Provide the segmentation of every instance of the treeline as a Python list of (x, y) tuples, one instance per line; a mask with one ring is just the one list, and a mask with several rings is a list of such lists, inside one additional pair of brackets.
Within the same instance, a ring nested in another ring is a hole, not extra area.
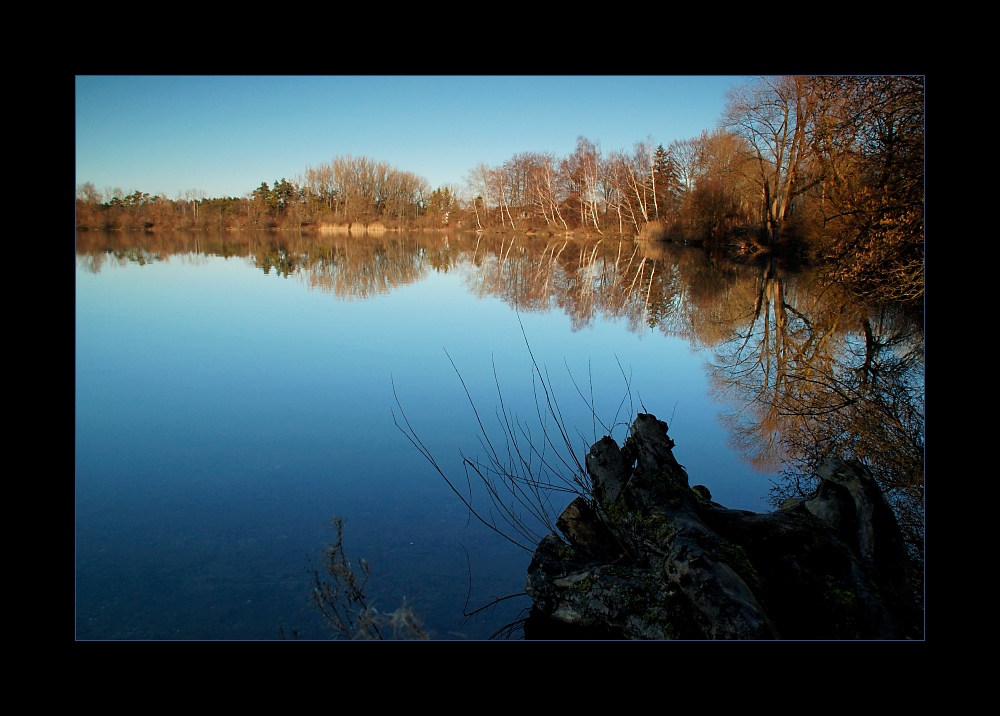
[(108, 188), (101, 194), (89, 183), (77, 188), (77, 226), (79, 230), (236, 229), (306, 229), (358, 233), (407, 228), (445, 228), (634, 236), (681, 241), (736, 244), (746, 251), (794, 249), (823, 265), (832, 278), (868, 296), (916, 301), (923, 297), (924, 87), (923, 77), (782, 77), (755, 80), (731, 91), (720, 127), (698, 137), (656, 146), (651, 138), (605, 155), (598, 143), (579, 137), (574, 153), (566, 157), (540, 152), (518, 153), (498, 166), (477, 165), (461, 184), (431, 189), (424, 178), (365, 157), (338, 157), (289, 180), (264, 183), (244, 197), (206, 198), (193, 191), (176, 199)]
[(851, 287), (857, 293), (879, 299), (921, 300), (923, 295), (924, 229), (924, 86), (923, 77), (765, 77), (732, 90), (720, 127), (695, 138), (654, 147), (651, 139), (636, 144), (632, 150), (603, 154), (598, 144), (581, 137), (573, 154), (563, 159), (543, 153), (519, 153), (496, 168), (480, 164), (467, 177), (476, 227), (517, 230), (582, 231), (699, 242), (736, 244), (747, 250), (797, 251), (823, 266), (830, 278)]
[(108, 188), (102, 194), (89, 182), (77, 188), (77, 229), (121, 231), (150, 230), (271, 230), (337, 227), (365, 228), (374, 224), (387, 228), (411, 228), (422, 215), (426, 216), (431, 193), (426, 179), (369, 158), (346, 156), (307, 170), (302, 178), (275, 180), (271, 187), (265, 182), (243, 197), (208, 198), (201, 192), (191, 190), (171, 201), (166, 195), (154, 196), (138, 191), (127, 195), (119, 188)]

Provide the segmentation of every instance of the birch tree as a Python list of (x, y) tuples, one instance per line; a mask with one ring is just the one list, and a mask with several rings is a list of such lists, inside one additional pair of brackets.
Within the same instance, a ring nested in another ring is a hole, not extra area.
[(490, 226), (488, 211), (491, 201), (491, 193), (492, 185), (490, 168), (481, 162), (466, 175), (465, 182), (474, 197), (473, 206), (476, 215), (478, 228), (482, 229)]
[(581, 228), (592, 225), (597, 232), (601, 233), (599, 218), (599, 184), (601, 160), (599, 146), (581, 135), (577, 140), (576, 151), (560, 164), (560, 173), (569, 195), (577, 200), (580, 213)]
[(554, 227), (561, 224), (564, 231), (569, 231), (568, 225), (560, 210), (561, 198), (559, 191), (559, 179), (555, 164), (555, 156), (551, 153), (532, 153), (525, 155), (528, 168), (527, 180), (528, 184), (527, 188), (530, 203), (545, 222), (547, 227)]

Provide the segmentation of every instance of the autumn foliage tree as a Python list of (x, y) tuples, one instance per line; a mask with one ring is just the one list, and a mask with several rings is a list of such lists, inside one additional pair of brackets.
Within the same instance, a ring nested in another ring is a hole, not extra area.
[(724, 123), (746, 141), (747, 155), (756, 167), (751, 176), (758, 189), (761, 223), (770, 246), (775, 247), (788, 237), (808, 241), (817, 259), (827, 266), (831, 277), (864, 297), (915, 302), (923, 300), (924, 234), (924, 78), (917, 76), (839, 76), (831, 77), (764, 77), (730, 91)]
[(822, 173), (818, 199), (822, 207), (823, 229), (820, 235), (821, 255), (832, 276), (862, 295), (880, 299), (919, 301), (924, 297), (924, 77), (887, 76), (883, 77), (829, 77), (813, 79), (819, 112), (811, 144)]

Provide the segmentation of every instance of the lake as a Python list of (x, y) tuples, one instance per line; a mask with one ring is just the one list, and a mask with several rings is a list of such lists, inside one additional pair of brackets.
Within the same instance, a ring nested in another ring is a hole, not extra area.
[[(522, 592), (530, 554), (472, 518), (462, 500), (397, 426), (404, 416), (443, 472), (486, 515), (490, 506), (480, 484), (467, 480), (462, 455), (483, 458), (491, 445), (505, 451), (504, 415), (524, 441), (542, 444), (540, 414), (551, 432), (538, 373), (546, 378), (578, 459), (609, 429), (620, 444), (636, 411), (651, 412), (668, 422), (675, 453), (694, 483), (708, 486), (715, 501), (730, 507), (766, 512), (788, 484), (787, 420), (766, 409), (793, 392), (782, 388), (782, 348), (767, 342), (768, 331), (797, 346), (797, 324), (825, 359), (864, 360), (862, 323), (844, 320), (818, 348), (816, 315), (832, 313), (803, 278), (768, 279), (759, 266), (723, 261), (698, 248), (620, 240), (463, 234), (399, 233), (363, 237), (285, 234), (88, 234), (77, 235), (76, 302), (76, 631), (77, 639), (329, 639), (334, 633), (309, 601), (313, 575), (335, 515), (343, 517), (346, 554), (371, 563), (370, 602), (388, 612), (406, 601), (437, 639), (485, 639), (516, 619), (531, 600), (516, 596), (469, 620), (462, 616), (492, 599)], [(550, 509), (555, 516), (573, 496), (554, 492)], [(886, 331), (903, 320), (885, 313)], [(758, 358), (745, 352), (764, 340)]]

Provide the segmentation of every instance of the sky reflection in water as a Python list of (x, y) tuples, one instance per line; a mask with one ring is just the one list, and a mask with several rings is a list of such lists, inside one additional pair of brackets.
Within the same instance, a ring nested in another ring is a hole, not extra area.
[[(476, 296), (478, 269), (465, 258), (443, 273), (423, 263), (415, 281), (363, 300), (342, 300), (329, 291), (311, 289), (308, 280), (260, 271), (252, 258), (177, 254), (148, 264), (106, 261), (97, 274), (78, 260), (76, 341), (77, 637), (88, 639), (154, 638), (267, 639), (294, 628), (309, 639), (331, 636), (308, 602), (308, 566), (331, 535), (325, 527), (334, 513), (345, 517), (347, 553), (372, 562), (375, 605), (392, 610), (404, 595), (439, 638), (485, 638), (529, 602), (511, 599), (489, 619), (460, 624), (472, 571), (471, 609), (496, 596), (522, 590), (529, 556), (472, 523), (458, 499), (393, 424), (393, 384), (411, 423), (449, 475), (464, 482), (459, 449), (471, 457), (481, 453), (473, 414), (446, 348), (494, 437), (498, 381), (507, 407), (536, 426), (531, 364), (521, 325), (539, 365), (547, 367), (567, 422), (592, 443), (594, 424), (566, 369), (609, 421), (627, 392), (618, 361), (632, 376), (632, 400), (669, 422), (676, 454), (695, 484), (706, 484), (716, 500), (729, 507), (765, 511), (769, 476), (750, 469), (730, 447), (709, 394), (705, 352), (653, 329), (632, 333), (626, 320), (598, 317), (578, 331), (565, 310), (519, 313), (498, 296)], [(627, 399), (618, 420), (629, 420)]]

